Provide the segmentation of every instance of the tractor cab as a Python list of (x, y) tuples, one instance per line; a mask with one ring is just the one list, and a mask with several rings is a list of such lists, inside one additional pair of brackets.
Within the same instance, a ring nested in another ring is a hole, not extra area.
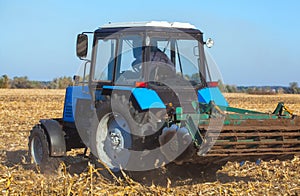
[[(219, 105), (228, 105), (222, 94), (218, 90), (217, 83), (213, 83), (211, 77), (204, 50), (204, 45), (211, 47), (213, 42), (210, 38), (207, 42), (203, 42), (203, 33), (192, 25), (187, 23), (181, 23), (155, 22), (151, 22), (123, 23), (107, 24), (94, 31), (93, 47), (91, 59), (86, 61), (90, 64), (90, 71), (88, 79), (90, 90), (93, 96), (95, 91), (117, 88), (121, 89), (130, 88), (144, 88), (153, 89), (161, 97), (164, 104), (179, 102), (174, 93), (174, 89), (182, 88), (192, 92), (203, 101), (208, 100), (203, 93), (197, 90), (206, 88), (210, 86), (209, 92), (214, 94)], [(82, 59), (86, 58), (88, 43), (86, 32), (78, 35), (77, 44), (77, 56)], [(187, 101), (192, 102), (189, 98)], [(168, 99), (171, 97), (175, 99)]]
[[(193, 84), (205, 83), (206, 71), (205, 59), (203, 45), (204, 45), (202, 33), (192, 25), (183, 23), (174, 23), (151, 22), (147, 23), (133, 23), (111, 24), (105, 25), (95, 31), (94, 34), (93, 48), (91, 62), (91, 74), (90, 83), (101, 82), (105, 82), (118, 85), (133, 86), (138, 82), (152, 81), (154, 82), (160, 79), (159, 75), (165, 74), (164, 72), (160, 73), (156, 70), (158, 66), (151, 62), (159, 63), (165, 68), (169, 75), (173, 75), (181, 76)], [(85, 58), (87, 50), (87, 36), (84, 34), (79, 34), (77, 42), (77, 55), (81, 58)]]

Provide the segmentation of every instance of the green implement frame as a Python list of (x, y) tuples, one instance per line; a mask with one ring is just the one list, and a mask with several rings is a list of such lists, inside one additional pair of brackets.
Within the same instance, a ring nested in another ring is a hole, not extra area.
[(192, 104), (195, 110), (195, 114), (185, 114), (181, 107), (176, 108), (176, 119), (178, 123), (183, 124), (187, 127), (195, 145), (200, 151), (202, 147), (207, 145), (211, 147), (208, 154), (205, 156), (225, 156), (234, 155), (238, 156), (279, 154), (300, 154), (300, 119), (295, 115), (280, 101), (273, 113), (265, 113), (243, 109), (231, 107), (218, 106), (211, 102), (208, 104), (193, 102)]

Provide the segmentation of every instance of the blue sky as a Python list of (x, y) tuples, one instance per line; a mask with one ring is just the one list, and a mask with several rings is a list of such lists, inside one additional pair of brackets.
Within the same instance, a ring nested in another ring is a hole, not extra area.
[(42, 1), (32, 0), (22, 1), (0, 0), (0, 23), (1, 27), (0, 46), (0, 75), (6, 74), (10, 77), (19, 76), (27, 76), (32, 80), (51, 80), (56, 77), (63, 76), (73, 76), (77, 71), (81, 63), (75, 54), (76, 35), (83, 31), (91, 31), (108, 22), (141, 21), (155, 20), (189, 22), (193, 24), (203, 31), (205, 38), (212, 37), (216, 44), (210, 51), (218, 65), (225, 83), (241, 85), (281, 85), (288, 86), (290, 82), (297, 81), (300, 85), (300, 1), (296, 0), (225, 0), (210, 0), (160, 1), (156, 0), (146, 1), (131, 0), (125, 1), (81, 1), (77, 0), (69, 1), (48, 0)]

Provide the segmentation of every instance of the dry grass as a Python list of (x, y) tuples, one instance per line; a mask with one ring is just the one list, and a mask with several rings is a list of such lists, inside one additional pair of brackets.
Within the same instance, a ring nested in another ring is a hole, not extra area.
[(291, 94), (269, 95), (253, 95), (238, 93), (226, 93), (225, 96), (232, 107), (244, 108), (246, 109), (265, 112), (273, 112), (273, 111), (276, 107), (278, 102), (284, 102), (287, 107), (292, 110), (294, 114), (300, 115), (300, 95), (295, 94)]
[[(299, 178), (300, 172), (300, 160), (296, 156), (293, 160), (262, 162), (259, 166), (249, 162), (242, 166), (235, 162), (226, 164), (218, 173), (211, 174), (212, 178), (205, 178), (203, 173), (198, 170), (189, 171), (187, 170), (181, 173), (193, 173), (192, 178), (185, 177), (181, 180), (181, 184), (175, 182), (172, 178), (167, 176), (168, 172), (160, 174), (164, 182), (153, 185), (145, 185), (133, 181), (129, 178), (116, 179), (112, 182), (104, 178), (101, 174), (101, 169), (94, 169), (91, 165), (78, 163), (68, 164), (62, 164), (57, 174), (48, 175), (39, 173), (35, 166), (29, 163), (27, 155), (27, 140), (30, 130), (34, 124), (38, 123), (39, 119), (46, 118), (61, 117), (63, 108), (64, 94), (64, 90), (0, 90), (0, 189), (3, 195), (109, 195), (113, 194), (118, 195), (197, 195), (201, 194), (210, 195), (278, 195), (290, 194), (293, 195), (300, 194), (300, 182)], [(300, 114), (300, 95), (256, 95), (234, 94), (225, 94), (231, 105), (231, 106), (267, 112), (272, 111), (276, 106), (277, 102), (284, 101), (289, 108), (293, 110), (296, 114)], [(174, 170), (172, 175), (179, 176), (179, 171)], [(155, 179), (159, 179), (158, 176), (151, 176)], [(81, 169), (72, 170), (72, 167)], [(75, 158), (71, 160), (79, 160)]]

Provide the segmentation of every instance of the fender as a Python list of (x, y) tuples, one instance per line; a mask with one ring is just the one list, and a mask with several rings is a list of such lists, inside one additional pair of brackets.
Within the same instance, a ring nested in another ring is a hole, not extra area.
[(66, 154), (66, 144), (64, 136), (64, 133), (61, 126), (58, 121), (51, 119), (42, 119), (44, 120), (40, 120), (41, 125), (44, 129), (45, 130), (49, 140), (49, 152), (50, 156), (65, 156)]
[(208, 104), (210, 101), (214, 101), (216, 105), (221, 106), (228, 107), (229, 105), (225, 98), (221, 92), (218, 87), (209, 87), (205, 88), (198, 90), (198, 100), (200, 103), (204, 103)]
[(158, 95), (154, 90), (145, 88), (134, 88), (132, 91), (132, 93), (136, 100), (142, 110), (149, 109), (157, 108), (161, 109), (165, 109), (166, 107), (165, 105)]
[(123, 91), (127, 91), (131, 92), (138, 104), (141, 109), (141, 110), (154, 109), (152, 108), (164, 109), (166, 108), (165, 104), (163, 102), (155, 91), (151, 89), (145, 88), (135, 87), (137, 88), (132, 87), (114, 86), (103, 86), (103, 89), (114, 90)]

